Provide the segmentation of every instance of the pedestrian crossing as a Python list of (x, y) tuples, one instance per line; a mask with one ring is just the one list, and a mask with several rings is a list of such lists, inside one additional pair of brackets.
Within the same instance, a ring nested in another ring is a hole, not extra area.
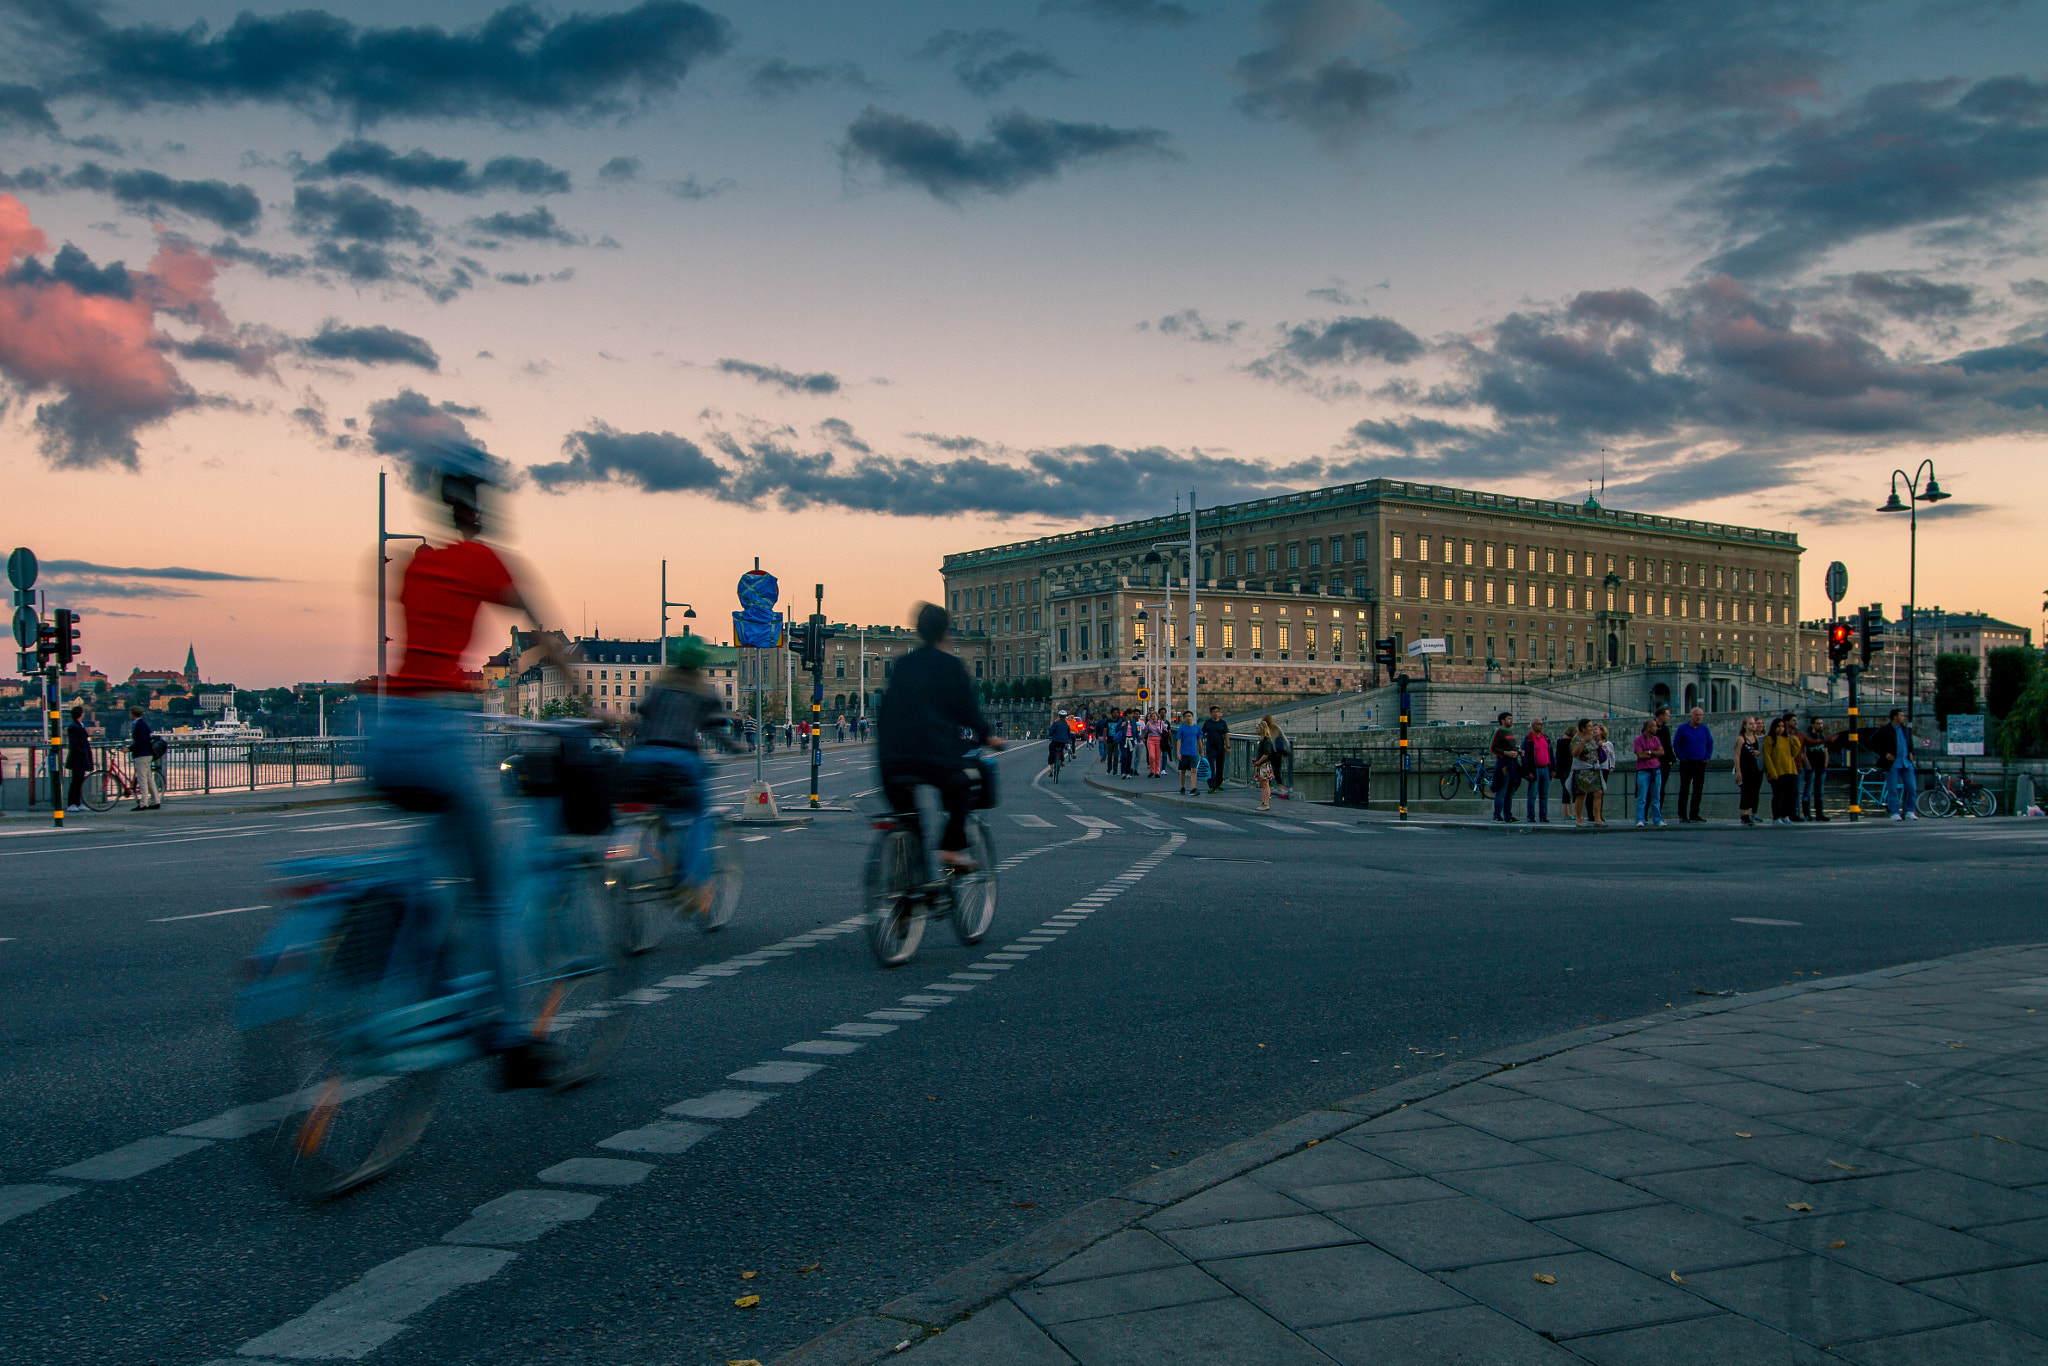
[[(1208, 816), (1190, 816), (1167, 818), (1155, 814), (1133, 813), (1117, 815), (1115, 820), (1092, 815), (1068, 814), (1067, 820), (1086, 829), (1106, 833), (1125, 831), (1128, 826), (1133, 833), (1202, 832), (1237, 834), (1275, 834), (1294, 837), (1311, 837), (1324, 830), (1354, 834), (1367, 833), (1368, 828), (1359, 822), (1335, 820), (1309, 820), (1303, 823), (1255, 815), (1245, 815), (1229, 820)], [(1029, 813), (1006, 813), (1017, 826), (1028, 829), (1057, 828), (1057, 822)]]

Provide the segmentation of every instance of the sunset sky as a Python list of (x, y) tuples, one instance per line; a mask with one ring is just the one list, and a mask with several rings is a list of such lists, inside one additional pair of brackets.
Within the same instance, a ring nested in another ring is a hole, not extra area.
[[(0, 539), (38, 551), (53, 603), (83, 611), (87, 660), (112, 675), (180, 665), (190, 640), (208, 677), (256, 687), (370, 670), (376, 481), (425, 432), (460, 429), (520, 472), (499, 519), (566, 630), (652, 637), (664, 556), (671, 591), (723, 637), (738, 575), (758, 557), (797, 596), (823, 581), (834, 619), (899, 623), (951, 551), (1173, 510), (1176, 490), (1210, 504), (1382, 474), (1539, 497), (1580, 498), (1605, 469), (1607, 505), (1793, 530), (1806, 548), (1809, 617), (1828, 560), (1848, 563), (1852, 603), (1906, 599), (1906, 521), (1875, 515), (1893, 469), (1932, 457), (1952, 498), (1921, 537), (1919, 601), (2039, 626), (2048, 420), (2048, 9), (2035, 0), (1460, 0), (1384, 4), (1371, 0), (1016, 0), (1012, 3), (359, 3), (324, 9), (0, 0)], [(430, 512), (394, 487), (394, 529), (440, 531)]]

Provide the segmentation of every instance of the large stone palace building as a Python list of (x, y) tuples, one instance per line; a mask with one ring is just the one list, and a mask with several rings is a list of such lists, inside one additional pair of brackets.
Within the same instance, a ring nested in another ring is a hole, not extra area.
[[(1732, 663), (1773, 679), (1792, 680), (1802, 666), (1798, 605), (1801, 548), (1794, 534), (1547, 500), (1386, 479), (1373, 480), (1200, 510), (1190, 560), (1188, 517), (1162, 517), (948, 555), (943, 562), (946, 599), (961, 629), (983, 639), (989, 677), (1050, 676), (1056, 704), (1096, 707), (1134, 705), (1149, 662), (1174, 662), (1173, 696), (1181, 695), (1191, 645), (1202, 699), (1236, 710), (1372, 684), (1374, 639), (1442, 639), (1447, 652), (1431, 659), (1432, 675), (1449, 681), (1512, 678), (1660, 661)], [(1187, 584), (1191, 570), (1197, 582), (1190, 630)]]

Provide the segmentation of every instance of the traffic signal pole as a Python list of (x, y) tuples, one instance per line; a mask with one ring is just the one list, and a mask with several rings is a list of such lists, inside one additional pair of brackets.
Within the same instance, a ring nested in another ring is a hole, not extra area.
[(814, 586), (817, 610), (812, 614), (806, 640), (806, 661), (811, 671), (813, 680), (810, 730), (809, 805), (814, 811), (820, 807), (819, 785), (822, 756), (823, 645), (825, 636), (825, 618), (822, 612), (823, 584)]
[(1858, 664), (1850, 663), (1844, 670), (1848, 680), (1848, 727), (1849, 767), (1851, 779), (1850, 821), (1859, 821), (1862, 814), (1859, 801), (1860, 781), (1857, 768), (1857, 755), (1859, 735), (1857, 680), (1862, 668)]
[(1408, 782), (1411, 765), (1411, 753), (1409, 735), (1411, 707), (1409, 690), (1410, 677), (1404, 673), (1396, 676), (1395, 681), (1400, 688), (1399, 701), (1399, 756), (1400, 760), (1398, 814), (1400, 820), (1408, 819)]

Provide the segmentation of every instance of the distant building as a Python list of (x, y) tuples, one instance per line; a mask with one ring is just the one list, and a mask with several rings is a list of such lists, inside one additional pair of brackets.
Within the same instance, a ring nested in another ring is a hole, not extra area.
[(196, 661), (196, 655), (193, 645), (188, 642), (188, 654), (183, 671), (183, 677), (188, 688), (196, 688), (201, 679)]
[[(872, 714), (893, 673), (894, 662), (923, 642), (907, 627), (827, 623), (833, 634), (825, 644), (823, 717), (828, 721), (842, 715), (853, 719), (863, 714), (862, 695), (866, 694), (865, 714)], [(811, 677), (796, 655), (786, 649), (738, 649), (738, 698), (734, 706), (751, 714), (753, 688), (762, 688), (763, 716), (784, 717), (784, 706), (793, 700), (797, 718), (809, 716)], [(949, 651), (960, 657), (974, 678), (992, 677), (987, 634), (963, 629), (948, 639)], [(956, 618), (956, 627), (968, 624)]]
[[(1995, 649), (2032, 646), (2030, 629), (1994, 618), (1983, 612), (1948, 612), (1938, 606), (1914, 611), (1912, 652), (1917, 658), (1916, 692), (1923, 697), (1932, 697), (1935, 684), (1935, 659), (1941, 654), (1967, 654), (1979, 659), (1979, 687), (1988, 672), (1987, 655)], [(1889, 659), (1873, 658), (1872, 671), (1888, 670), (1903, 680), (1909, 657), (1907, 627), (1903, 614), (1897, 622), (1887, 623)]]

